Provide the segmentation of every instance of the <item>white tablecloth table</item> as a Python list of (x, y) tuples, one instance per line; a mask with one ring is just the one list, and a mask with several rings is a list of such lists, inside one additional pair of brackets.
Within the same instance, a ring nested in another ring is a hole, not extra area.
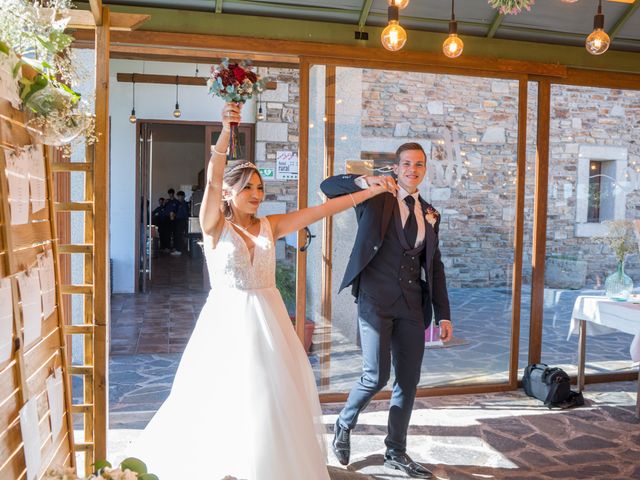
[[(618, 331), (630, 334), (634, 336), (630, 346), (630, 355), (633, 362), (640, 361), (640, 304), (613, 301), (604, 296), (594, 296), (584, 295), (577, 298), (574, 305), (569, 332), (569, 336), (578, 332), (579, 337), (578, 388), (581, 392), (584, 388), (584, 375), (586, 351), (586, 335), (601, 335)], [(640, 417), (640, 374), (638, 380), (638, 391), (636, 405), (636, 415)]]

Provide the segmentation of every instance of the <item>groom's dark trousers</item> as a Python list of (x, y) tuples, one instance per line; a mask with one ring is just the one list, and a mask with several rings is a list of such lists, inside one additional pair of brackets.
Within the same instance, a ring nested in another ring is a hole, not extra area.
[(391, 355), (392, 351), (395, 376), (388, 420), (388, 435), (385, 440), (386, 448), (403, 452), (406, 448), (406, 437), (420, 375), (421, 366), (424, 349), (424, 323), (421, 311), (412, 310), (402, 296), (387, 307), (376, 304), (376, 300), (361, 291), (358, 303), (358, 319), (361, 339), (363, 360), (363, 374), (351, 391), (345, 406), (340, 415), (340, 424), (350, 429), (356, 426), (359, 413), (368, 405), (374, 395), (386, 385), (390, 377)]
[[(434, 314), (436, 321), (450, 318), (449, 306), (444, 270), (438, 246), (437, 226), (427, 225), (423, 242), (416, 247), (410, 246), (405, 236), (396, 197), (390, 194), (383, 194), (355, 207), (358, 226), (354, 247), (340, 289), (351, 286), (358, 303), (358, 317), (363, 359), (363, 374), (351, 391), (339, 418), (341, 426), (350, 430), (356, 425), (359, 413), (368, 405), (374, 395), (386, 385), (390, 377), (392, 361), (395, 375), (388, 421), (388, 434), (384, 442), (388, 449), (400, 452), (406, 451), (406, 437), (420, 374), (424, 349), (424, 332)], [(322, 191), (330, 198), (360, 190), (354, 182), (357, 175), (342, 175), (328, 178), (321, 185)], [(430, 206), (420, 198), (421, 206), (425, 214)]]

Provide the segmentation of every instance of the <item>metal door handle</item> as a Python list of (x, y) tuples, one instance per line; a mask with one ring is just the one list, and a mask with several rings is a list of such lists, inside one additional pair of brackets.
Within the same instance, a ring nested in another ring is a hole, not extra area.
[(308, 227), (304, 228), (306, 235), (306, 240), (305, 244), (301, 247), (299, 248), (300, 252), (304, 252), (307, 250), (311, 243), (312, 239), (316, 237), (316, 235), (313, 235)]

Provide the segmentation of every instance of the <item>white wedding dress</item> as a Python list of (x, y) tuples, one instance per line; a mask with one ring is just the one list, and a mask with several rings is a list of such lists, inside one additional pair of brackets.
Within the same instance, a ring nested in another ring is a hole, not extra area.
[(328, 480), (321, 413), (315, 381), (306, 355), (295, 333), (281, 296), (275, 285), (275, 248), (269, 221), (262, 217), (252, 260), (244, 240), (226, 220), (217, 247), (204, 246), (211, 284), (211, 290), (180, 362), (170, 395), (127, 454), (141, 459), (162, 480), (180, 480), (191, 478), (221, 479), (227, 476), (250, 480)]

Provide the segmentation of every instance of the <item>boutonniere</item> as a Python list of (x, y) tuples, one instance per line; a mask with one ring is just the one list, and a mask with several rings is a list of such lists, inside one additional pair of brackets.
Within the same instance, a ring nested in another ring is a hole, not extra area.
[(434, 228), (436, 224), (440, 217), (440, 216), (439, 212), (435, 209), (433, 207), (429, 206), (428, 208), (427, 206), (427, 213), (425, 214), (425, 218), (428, 223)]

